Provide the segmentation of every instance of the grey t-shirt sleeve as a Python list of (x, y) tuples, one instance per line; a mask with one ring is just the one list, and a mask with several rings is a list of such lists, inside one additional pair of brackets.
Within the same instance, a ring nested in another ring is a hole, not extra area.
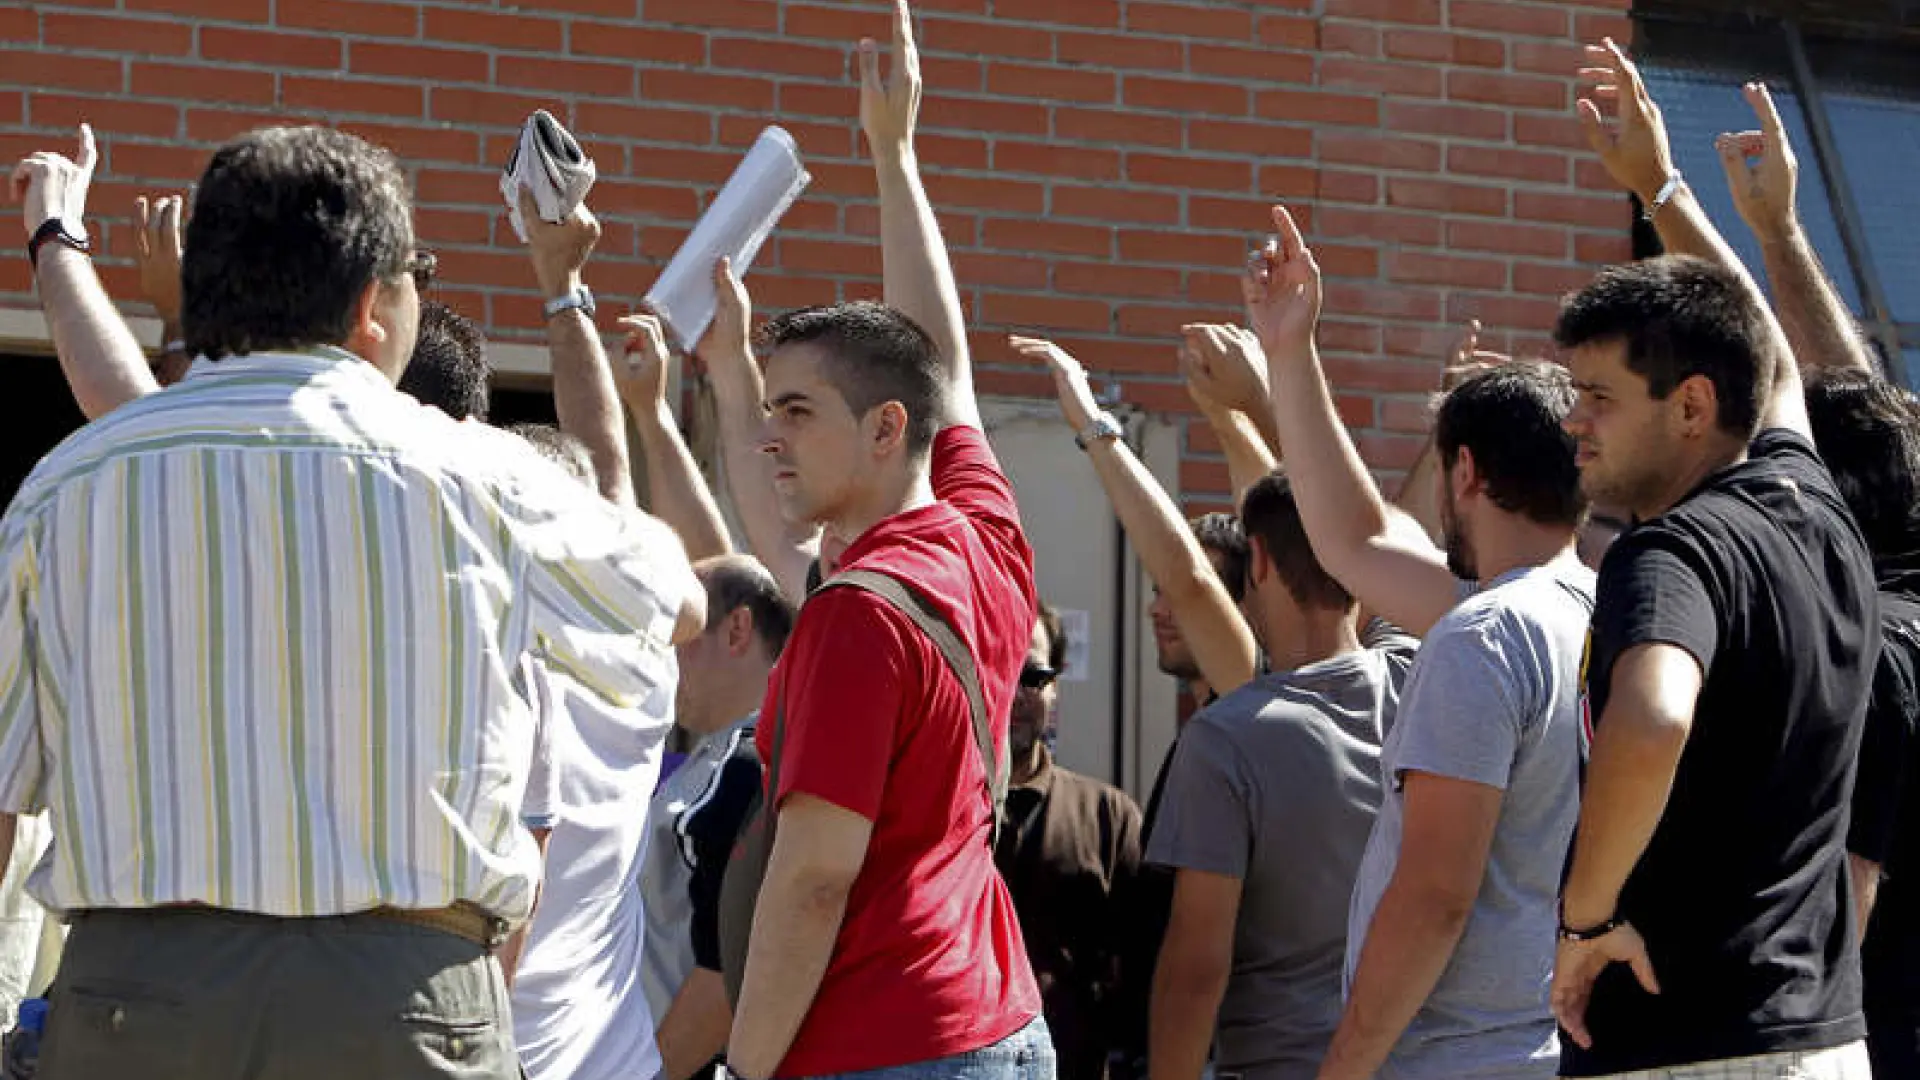
[(1251, 855), (1252, 832), (1249, 782), (1237, 749), (1222, 728), (1196, 717), (1181, 735), (1148, 844), (1146, 862), (1179, 869), (1193, 869), (1244, 880)]
[[(1426, 639), (1413, 677), (1418, 683), (1419, 711), (1405, 711), (1398, 719), (1399, 746), (1393, 760), (1397, 772), (1415, 771), (1480, 783), (1505, 790), (1518, 747), (1526, 730), (1533, 695), (1515, 681), (1534, 661), (1502, 636), (1494, 623), (1482, 622), (1438, 632)], [(1391, 778), (1397, 788), (1402, 777)]]

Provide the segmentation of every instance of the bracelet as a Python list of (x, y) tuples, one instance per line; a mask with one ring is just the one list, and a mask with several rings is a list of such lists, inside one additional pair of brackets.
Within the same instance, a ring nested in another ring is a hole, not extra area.
[(166, 354), (186, 354), (187, 350), (187, 345), (185, 339), (174, 339), (164, 343), (162, 352)]
[(1626, 925), (1628, 921), (1617, 913), (1600, 923), (1591, 927), (1575, 929), (1566, 924), (1563, 904), (1557, 932), (1560, 941), (1581, 943), (1593, 941), (1605, 936)]
[(1647, 204), (1643, 212), (1644, 219), (1651, 224), (1656, 214), (1670, 202), (1685, 183), (1682, 173), (1676, 169), (1670, 172), (1666, 181), (1655, 195), (1651, 202)]

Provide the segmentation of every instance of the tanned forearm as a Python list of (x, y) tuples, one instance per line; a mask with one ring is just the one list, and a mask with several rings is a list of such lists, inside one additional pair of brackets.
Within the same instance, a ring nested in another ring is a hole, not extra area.
[(1396, 873), (1381, 897), (1369, 927), (1342, 1019), (1320, 1072), (1321, 1080), (1373, 1078), (1439, 982), (1464, 931), (1471, 906), (1447, 901), (1411, 884), (1404, 873)]
[(672, 412), (664, 402), (634, 402), (631, 410), (645, 459), (651, 510), (678, 533), (690, 560), (695, 561), (730, 553), (732, 549), (725, 523), (712, 494), (678, 428)]
[(910, 317), (929, 333), (948, 373), (948, 399), (943, 420), (945, 425), (981, 427), (963, 315), (946, 244), (922, 182), (915, 154), (910, 144), (874, 147), (874, 159), (880, 195), (884, 290), (885, 301)]
[(694, 967), (661, 1021), (656, 1039), (663, 1061), (663, 1080), (689, 1080), (703, 1067), (725, 1051), (732, 1018), (721, 973)]
[(631, 508), (635, 503), (624, 420), (604, 346), (590, 318), (580, 309), (569, 309), (548, 322), (554, 404), (560, 429), (580, 439), (589, 451), (600, 493), (614, 503)]
[(97, 419), (121, 405), (160, 389), (138, 342), (109, 299), (90, 258), (61, 244), (47, 244), (41, 249), (36, 282), (57, 355), (75, 398), (87, 419)]
[(1856, 940), (1864, 940), (1871, 915), (1876, 901), (1881, 872), (1880, 864), (1850, 853), (1848, 854), (1849, 870), (1853, 891), (1856, 920)]
[(1121, 439), (1101, 439), (1089, 443), (1088, 455), (1130, 542), (1150, 576), (1171, 605), (1176, 620), (1204, 677), (1222, 695), (1253, 679), (1259, 655), (1250, 629), (1172, 500)]
[(1198, 1080), (1204, 1074), (1218, 1019), (1218, 1012), (1229, 982), (1231, 965), (1210, 957), (1198, 957), (1172, 949), (1163, 949), (1156, 968), (1152, 992), (1149, 1046), (1149, 1077), (1153, 1080)]
[(1797, 222), (1774, 234), (1759, 235), (1764, 266), (1773, 289), (1775, 311), (1795, 358), (1803, 368), (1835, 367), (1877, 371), (1872, 355), (1856, 331), (1854, 319), (1834, 287), (1804, 231)]
[(723, 361), (710, 360), (708, 366), (714, 394), (722, 457), (729, 493), (752, 554), (768, 568), (790, 600), (799, 604), (806, 596), (805, 581), (815, 550), (814, 529), (788, 522), (781, 516), (775, 496), (771, 459), (759, 448), (763, 421), (764, 381), (758, 364), (749, 354)]
[[(1279, 459), (1272, 447), (1277, 445), (1277, 440), (1270, 443), (1253, 418), (1236, 410), (1209, 411), (1205, 415), (1226, 456), (1235, 507), (1239, 506), (1248, 489), (1278, 468)], [(1271, 424), (1271, 411), (1262, 410), (1263, 414)]]
[(1444, 544), (1444, 532), (1440, 516), (1440, 504), (1437, 480), (1439, 473), (1439, 454), (1431, 433), (1400, 485), (1395, 504), (1415, 522), (1434, 544)]

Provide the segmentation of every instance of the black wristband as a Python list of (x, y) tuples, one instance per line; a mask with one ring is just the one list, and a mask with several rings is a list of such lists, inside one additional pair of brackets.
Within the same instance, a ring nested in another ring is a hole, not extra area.
[(1556, 934), (1561, 941), (1572, 942), (1589, 942), (1605, 936), (1625, 925), (1627, 921), (1617, 913), (1600, 923), (1586, 928), (1574, 928), (1567, 925), (1563, 905)]
[(54, 216), (40, 225), (28, 242), (27, 251), (31, 267), (36, 271), (38, 257), (41, 249), (50, 241), (57, 241), (84, 254), (91, 254), (91, 242), (76, 236), (67, 231), (65, 220)]

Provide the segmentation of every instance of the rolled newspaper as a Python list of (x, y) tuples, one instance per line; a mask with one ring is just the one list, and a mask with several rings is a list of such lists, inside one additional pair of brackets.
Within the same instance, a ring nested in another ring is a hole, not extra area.
[(660, 317), (683, 350), (691, 351), (711, 322), (718, 304), (711, 276), (717, 259), (729, 257), (735, 274), (744, 278), (762, 245), (785, 212), (810, 182), (794, 138), (783, 127), (766, 127), (646, 296), (645, 303)]

